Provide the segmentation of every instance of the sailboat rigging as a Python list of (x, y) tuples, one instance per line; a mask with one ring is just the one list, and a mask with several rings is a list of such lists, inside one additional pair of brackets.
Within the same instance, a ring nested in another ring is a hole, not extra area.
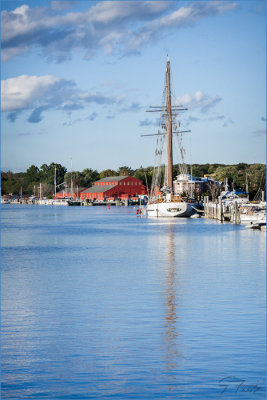
[[(189, 130), (182, 130), (180, 121), (177, 121), (178, 114), (187, 109), (182, 106), (172, 104), (172, 98), (170, 72), (170, 61), (167, 55), (166, 73), (165, 78), (165, 90), (162, 106), (153, 106), (149, 108), (148, 112), (160, 112), (159, 131), (155, 134), (141, 136), (157, 136), (157, 147), (155, 153), (158, 162), (154, 168), (151, 189), (146, 210), (148, 216), (155, 217), (189, 217), (195, 213), (197, 205), (192, 198), (192, 189), (191, 192), (191, 198), (184, 199), (180, 194), (176, 193), (176, 186), (173, 180), (173, 150), (174, 144), (173, 139), (174, 135), (178, 137), (180, 163), (179, 164), (180, 174), (187, 174), (187, 166), (184, 161), (185, 151), (182, 144), (182, 133), (191, 131)], [(162, 166), (162, 161), (165, 154), (167, 161), (163, 177)]]

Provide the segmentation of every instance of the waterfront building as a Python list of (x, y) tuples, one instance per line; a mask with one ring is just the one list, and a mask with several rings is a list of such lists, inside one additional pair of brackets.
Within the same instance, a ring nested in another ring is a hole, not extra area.
[(185, 193), (189, 195), (192, 193), (194, 193), (199, 196), (205, 191), (214, 189), (218, 190), (221, 185), (221, 183), (214, 180), (209, 177), (210, 176), (205, 175), (204, 178), (194, 177), (193, 175), (187, 174), (181, 174), (177, 176), (177, 178), (173, 182), (174, 189), (175, 193), (180, 194), (180, 195)]
[(173, 181), (174, 192), (178, 194), (188, 193), (195, 193), (199, 195), (204, 191), (204, 183), (201, 178), (196, 178), (193, 176), (189, 174), (181, 174), (177, 176), (176, 180)]
[(68, 198), (74, 198), (72, 199), (80, 198), (81, 193), (87, 189), (84, 187), (79, 187), (75, 188), (74, 186), (72, 194), (70, 188), (66, 188), (56, 193), (56, 194), (55, 198), (59, 199)]
[(136, 197), (142, 194), (146, 194), (146, 189), (141, 180), (131, 176), (115, 176), (113, 177), (107, 177), (99, 180), (95, 182), (93, 186), (81, 192), (80, 197), (83, 200), (87, 199), (94, 200), (104, 200), (110, 198), (114, 198), (125, 199), (130, 197)]

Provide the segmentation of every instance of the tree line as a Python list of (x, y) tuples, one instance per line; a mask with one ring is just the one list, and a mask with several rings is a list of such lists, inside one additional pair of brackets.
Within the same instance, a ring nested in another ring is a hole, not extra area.
[[(48, 197), (52, 197), (54, 193), (54, 189), (55, 169), (56, 171), (56, 176), (57, 192), (65, 188), (70, 188), (71, 184), (71, 175), (74, 191), (76, 187), (82, 187), (87, 188), (93, 185), (94, 182), (100, 179), (111, 176), (133, 176), (141, 180), (146, 187), (150, 188), (153, 174), (154, 167), (150, 166), (133, 169), (127, 166), (119, 167), (117, 170), (107, 169), (100, 172), (91, 168), (87, 168), (82, 171), (67, 172), (67, 168), (58, 163), (51, 163), (50, 165), (44, 164), (39, 168), (32, 164), (25, 172), (15, 173), (10, 171), (6, 172), (1, 172), (1, 191), (2, 195), (7, 194), (20, 195), (22, 189), (23, 196), (38, 195), (38, 186), (42, 183), (42, 194)], [(188, 171), (192, 171), (192, 175), (196, 177), (202, 177), (207, 174), (213, 179), (223, 182), (227, 177), (230, 188), (239, 188), (245, 190), (247, 182), (250, 195), (252, 199), (259, 190), (266, 190), (266, 166), (263, 164), (252, 164), (240, 163), (235, 165), (215, 164), (192, 164), (192, 166), (188, 166)], [(173, 167), (173, 174), (174, 180), (179, 173), (179, 166), (178, 164)]]

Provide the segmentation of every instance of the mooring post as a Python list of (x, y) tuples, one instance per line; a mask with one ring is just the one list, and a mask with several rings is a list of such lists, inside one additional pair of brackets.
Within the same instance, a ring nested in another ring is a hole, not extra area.
[(207, 206), (207, 196), (204, 196), (204, 214), (206, 218), (208, 213)]
[(219, 218), (222, 223), (223, 221), (223, 216), (222, 203), (222, 199), (220, 195), (219, 197)]
[(237, 224), (241, 221), (239, 221), (240, 219), (238, 214), (239, 214), (237, 202), (235, 199), (234, 204), (234, 217), (233, 215), (234, 221), (233, 220), (234, 224)]

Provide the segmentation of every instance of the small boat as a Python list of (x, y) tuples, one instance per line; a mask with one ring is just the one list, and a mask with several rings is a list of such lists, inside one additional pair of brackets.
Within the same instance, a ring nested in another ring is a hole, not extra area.
[(191, 215), (191, 218), (201, 218), (201, 215), (198, 213), (194, 213), (196, 214)]
[(58, 206), (68, 206), (68, 200), (63, 198), (61, 199), (54, 199), (53, 204), (53, 205)]
[(266, 230), (266, 222), (251, 222), (250, 224), (246, 225), (246, 228), (253, 229), (259, 229)]
[(142, 207), (140, 208), (138, 208), (136, 212), (137, 215), (141, 216), (145, 216), (146, 214), (146, 208)]
[(68, 206), (81, 206), (81, 201), (79, 200), (67, 200)]
[(1, 198), (1, 204), (10, 204), (11, 202), (9, 198), (5, 196), (4, 196), (2, 197)]
[(233, 205), (235, 201), (239, 206), (247, 205), (246, 204), (250, 202), (249, 201), (248, 193), (240, 190), (234, 190), (232, 191), (226, 190), (222, 192), (221, 193), (222, 205), (223, 203), (224, 207)]
[(249, 204), (246, 206), (240, 207), (240, 222), (243, 223), (265, 223), (266, 221), (266, 209), (263, 209), (253, 204)]

